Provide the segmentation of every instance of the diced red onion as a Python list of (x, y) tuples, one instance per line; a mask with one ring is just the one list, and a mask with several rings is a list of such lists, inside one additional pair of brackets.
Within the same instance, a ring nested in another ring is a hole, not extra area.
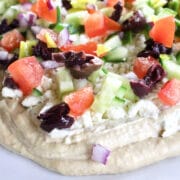
[(91, 159), (95, 161), (103, 164), (106, 165), (108, 158), (110, 154), (110, 151), (104, 147), (99, 144), (95, 144), (94, 146), (93, 144), (93, 149)]
[(59, 34), (58, 36), (58, 40), (57, 44), (59, 48), (65, 45), (69, 42), (69, 33), (67, 29), (68, 28), (64, 28)]
[(45, 69), (53, 69), (64, 66), (65, 65), (56, 61), (50, 60), (48, 60), (46, 61), (41, 62), (42, 67)]
[(52, 1), (53, 0), (47, 0), (47, 6), (49, 10), (53, 10), (54, 9), (54, 5)]
[(32, 3), (28, 2), (26, 3), (24, 3), (22, 4), (23, 10), (27, 10), (27, 11), (31, 9), (32, 5)]
[(4, 51), (0, 51), (0, 59), (3, 60), (7, 60), (8, 58), (8, 52), (3, 50)]
[(24, 27), (31, 26), (35, 23), (37, 17), (34, 13), (30, 12), (26, 13), (21, 13), (18, 15), (18, 19), (20, 24), (20, 27)]

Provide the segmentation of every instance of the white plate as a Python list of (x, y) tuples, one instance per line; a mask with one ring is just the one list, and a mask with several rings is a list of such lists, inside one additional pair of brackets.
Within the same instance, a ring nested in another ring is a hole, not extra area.
[(47, 170), (28, 160), (24, 158), (7, 151), (4, 148), (0, 147), (0, 179), (3, 180), (101, 180), (99, 179), (106, 180), (179, 180), (180, 178), (180, 157), (176, 158), (167, 159), (167, 160), (159, 162), (159, 163), (146, 167), (139, 170), (124, 174), (118, 175), (110, 175), (96, 176), (76, 177), (72, 177), (62, 176), (53, 172)]

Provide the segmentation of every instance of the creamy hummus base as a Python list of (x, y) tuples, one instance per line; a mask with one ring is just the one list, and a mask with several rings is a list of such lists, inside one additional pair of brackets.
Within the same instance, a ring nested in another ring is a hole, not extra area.
[[(69, 144), (65, 142), (61, 138), (53, 139), (40, 129), (38, 122), (32, 119), (31, 110), (27, 110), (19, 105), (18, 101), (14, 100), (0, 100), (0, 144), (10, 150), (20, 154), (40, 164), (41, 165), (50, 169), (66, 175), (84, 175), (118, 173), (132, 170), (158, 161), (170, 157), (180, 155), (180, 132), (168, 137), (161, 137), (163, 129), (162, 117), (160, 115), (159, 120), (147, 119), (139, 119), (135, 121), (119, 125), (111, 129), (107, 129), (97, 132), (83, 130), (78, 134), (71, 136), (71, 143)], [(111, 150), (111, 154), (108, 161), (107, 165), (100, 164), (91, 160), (92, 145), (96, 143), (101, 144)], [(166, 111), (166, 115), (178, 110), (180, 106), (176, 106)]]

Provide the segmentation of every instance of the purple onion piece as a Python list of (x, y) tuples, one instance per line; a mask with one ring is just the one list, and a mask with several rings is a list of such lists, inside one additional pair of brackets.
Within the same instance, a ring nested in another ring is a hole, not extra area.
[(34, 13), (29, 12), (27, 13), (22, 13), (18, 14), (19, 25), (22, 27), (26, 27), (31, 26), (35, 23), (37, 17), (36, 16)]
[(69, 38), (69, 33), (67, 29), (68, 28), (64, 28), (59, 34), (58, 36), (58, 40), (57, 44), (59, 48), (60, 48), (65, 45), (70, 41)]
[(99, 144), (95, 144), (94, 146), (93, 144), (93, 147), (91, 159), (97, 162), (101, 163), (105, 165), (107, 164), (108, 158), (110, 154), (110, 150), (106, 149), (106, 148)]
[(28, 25), (28, 21), (26, 19), (25, 15), (23, 13), (19, 13), (21, 14), (18, 14), (18, 18), (20, 27), (27, 27)]
[(0, 52), (0, 60), (2, 61), (8, 59), (8, 55), (9, 53), (8, 52), (4, 50), (3, 52), (3, 50), (1, 51)]
[(47, 0), (47, 6), (49, 10), (53, 10), (54, 8), (54, 6), (52, 0)]
[(64, 66), (64, 63), (60, 63), (56, 61), (50, 60), (45, 61), (41, 62), (42, 67), (45, 69), (53, 69)]

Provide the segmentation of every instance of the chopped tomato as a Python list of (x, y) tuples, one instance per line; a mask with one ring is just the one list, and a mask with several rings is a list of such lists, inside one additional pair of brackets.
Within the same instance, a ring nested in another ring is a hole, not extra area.
[(160, 99), (164, 104), (172, 106), (175, 105), (180, 102), (180, 80), (174, 79), (173, 79), (169, 81), (165, 84), (164, 85), (160, 91), (158, 92), (158, 96)]
[(21, 41), (25, 39), (24, 38), (18, 30), (14, 29), (14, 30), (8, 32), (4, 34), (0, 42), (0, 45), (5, 49), (9, 51), (11, 51), (19, 47)]
[(86, 87), (85, 87), (81, 89), (71, 93), (64, 98), (65, 102), (69, 105), (70, 109), (70, 114), (76, 117), (77, 116), (79, 116), (83, 114), (92, 104), (94, 100), (93, 90), (92, 87), (88, 87), (90, 86)]
[(27, 95), (31, 93), (33, 89), (39, 85), (40, 85), (42, 77), (44, 73), (44, 70), (34, 56), (30, 57), (28, 57), (20, 59), (9, 65), (8, 70), (14, 80), (19, 86), (22, 91), (23, 91), (24, 95)]
[(104, 20), (104, 15), (100, 12), (96, 12), (90, 15), (89, 16), (86, 21), (84, 27), (85, 25), (85, 32), (90, 38), (98, 36), (102, 36), (106, 34), (106, 30)]
[(56, 23), (57, 19), (57, 16), (56, 9), (52, 9), (52, 10), (48, 8), (47, 4), (47, 0), (37, 0), (32, 6), (31, 10), (36, 13), (39, 17), (48, 21), (52, 23)]
[(90, 14), (85, 23), (85, 31), (86, 35), (90, 37), (90, 38), (98, 36), (105, 36), (107, 33), (107, 31), (119, 31), (121, 28), (120, 24), (118, 23), (106, 16), (101, 12), (95, 12), (92, 14)]
[(175, 21), (173, 16), (169, 16), (158, 20), (154, 23), (154, 25), (150, 31), (149, 34), (151, 38), (155, 41), (159, 43), (161, 43), (166, 47), (170, 47), (168, 48), (172, 47), (173, 42), (175, 33)]
[(78, 52), (83, 51), (88, 54), (96, 55), (97, 45), (97, 43), (95, 42), (87, 42), (86, 44), (74, 45), (70, 44), (66, 46), (64, 46), (60, 49), (63, 51), (69, 51), (71, 50), (76, 51)]
[(107, 6), (108, 6), (112, 7), (120, 1), (123, 7), (124, 5), (124, 0), (107, 0), (106, 3), (107, 1)]
[(159, 64), (159, 62), (157, 60), (150, 56), (146, 57), (148, 58), (143, 57), (139, 57), (135, 60), (133, 68), (134, 73), (139, 77), (137, 78), (143, 79), (146, 74), (148, 70), (151, 66), (155, 64)]
[(115, 31), (119, 31), (121, 28), (120, 24), (106, 16), (104, 16), (104, 21), (106, 29), (112, 31), (110, 30)]

